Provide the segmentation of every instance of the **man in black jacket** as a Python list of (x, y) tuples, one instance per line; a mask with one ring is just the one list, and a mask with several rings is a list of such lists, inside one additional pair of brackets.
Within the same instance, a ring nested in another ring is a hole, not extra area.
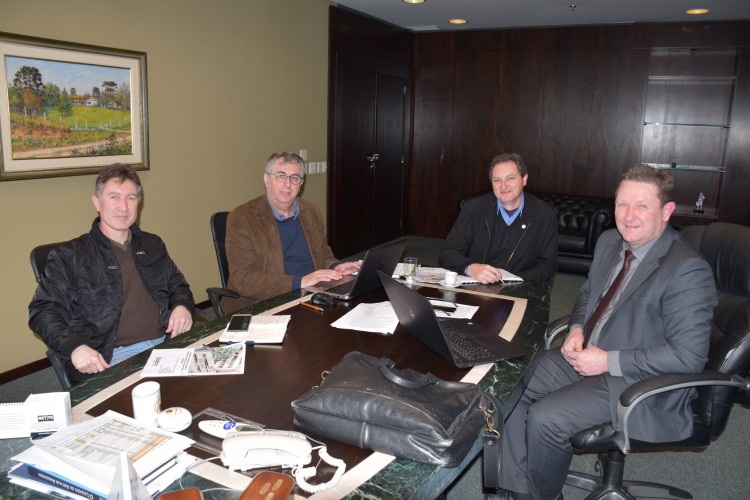
[(525, 280), (546, 282), (553, 277), (557, 269), (558, 226), (556, 213), (552, 207), (532, 195), (523, 192), (528, 176), (526, 166), (520, 155), (512, 153), (495, 156), (490, 164), (489, 177), (494, 191), (470, 200), (465, 203), (439, 254), (439, 260), (443, 267), (474, 278), (483, 283), (493, 283), (502, 280), (502, 269), (519, 276)]
[(69, 358), (65, 368), (74, 382), (80, 381), (88, 374), (98, 373), (127, 358), (161, 343), (167, 333), (174, 337), (191, 329), (194, 301), (188, 283), (168, 254), (164, 243), (158, 236), (141, 231), (135, 224), (142, 188), (137, 173), (125, 164), (114, 164), (105, 168), (98, 176), (92, 201), (99, 215), (93, 222), (91, 231), (52, 250), (48, 258), (43, 278), (29, 306), (29, 326), (53, 350)]

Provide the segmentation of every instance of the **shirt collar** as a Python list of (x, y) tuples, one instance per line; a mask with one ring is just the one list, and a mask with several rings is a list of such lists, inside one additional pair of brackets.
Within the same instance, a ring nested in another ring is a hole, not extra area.
[[(267, 199), (268, 203), (273, 213), (275, 218), (279, 221), (283, 221), (289, 219), (285, 216), (275, 208), (268, 198)], [(294, 199), (292, 206), (292, 212), (289, 218), (296, 219), (300, 211), (299, 204), (297, 199)]]
[(628, 242), (623, 242), (623, 251), (630, 249), (635, 257), (638, 261), (642, 261), (643, 259), (655, 244), (659, 237), (658, 237), (634, 249), (631, 248), (627, 243)]
[(506, 224), (510, 226), (523, 211), (525, 198), (522, 192), (521, 202), (519, 206), (512, 215), (509, 215), (505, 208), (501, 204), (500, 200), (497, 200), (497, 214), (501, 215)]

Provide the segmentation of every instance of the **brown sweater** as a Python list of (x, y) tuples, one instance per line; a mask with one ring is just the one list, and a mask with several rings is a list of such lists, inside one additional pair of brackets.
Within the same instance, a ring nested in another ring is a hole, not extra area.
[[(276, 221), (265, 194), (233, 209), (227, 218), (226, 250), (229, 269), (228, 287), (241, 295), (240, 299), (221, 299), (226, 314), (240, 308), (292, 290), (293, 277), (284, 273), (283, 251)], [(312, 203), (298, 198), (300, 209), (299, 216), (315, 269), (327, 269), (337, 261), (327, 243), (321, 211)]]

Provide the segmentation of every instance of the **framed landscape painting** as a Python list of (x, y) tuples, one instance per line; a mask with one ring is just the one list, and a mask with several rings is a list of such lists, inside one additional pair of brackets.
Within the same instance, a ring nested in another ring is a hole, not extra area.
[(10, 180), (98, 173), (102, 167), (118, 161), (139, 170), (148, 169), (148, 140), (146, 62), (146, 53), (78, 44), (0, 33), (0, 180)]

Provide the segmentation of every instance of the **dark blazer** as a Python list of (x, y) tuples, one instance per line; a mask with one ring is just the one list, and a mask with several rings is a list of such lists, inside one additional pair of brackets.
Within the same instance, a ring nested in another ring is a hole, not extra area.
[(557, 213), (550, 205), (528, 193), (524, 193), (524, 210), (510, 227), (498, 226), (497, 199), (492, 192), (467, 201), (464, 205), (439, 254), (439, 263), (444, 267), (462, 274), (467, 266), (475, 263), (486, 264), (505, 269), (528, 281), (548, 281), (553, 277), (557, 269), (558, 237)]
[[(668, 225), (638, 267), (623, 291), (600, 335), (597, 345), (607, 351), (618, 351), (622, 378), (606, 374), (614, 420), (619, 397), (623, 389), (638, 380), (665, 373), (682, 373), (701, 372), (707, 360), (713, 311), (717, 301), (713, 275), (709, 265), (700, 255), (682, 243), (678, 233)], [(683, 439), (691, 433), (693, 419), (689, 401), (695, 397), (694, 389), (656, 395), (646, 401), (631, 415), (632, 437), (647, 441)], [(623, 240), (616, 229), (603, 232), (597, 243), (588, 278), (582, 287), (570, 318), (570, 325), (583, 325), (593, 312), (598, 298), (603, 294), (608, 276), (622, 250)]]

